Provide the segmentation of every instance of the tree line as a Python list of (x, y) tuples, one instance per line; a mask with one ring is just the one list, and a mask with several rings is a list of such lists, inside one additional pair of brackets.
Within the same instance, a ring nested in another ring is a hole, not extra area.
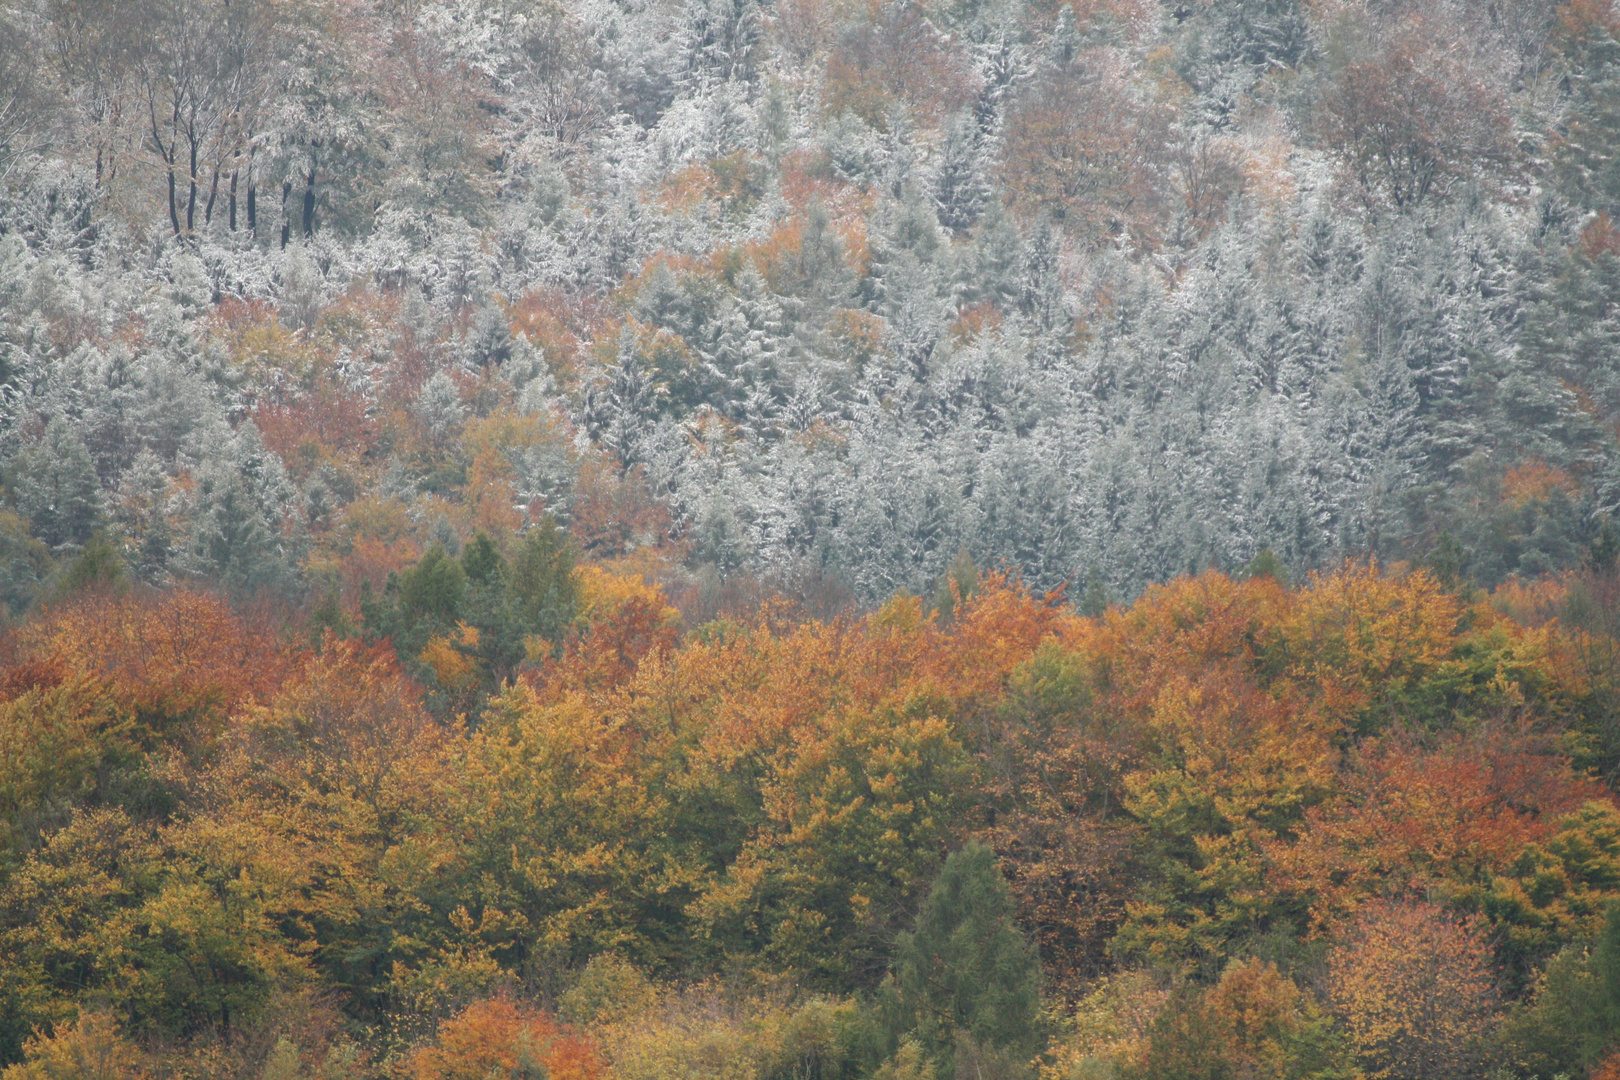
[[(1181, 578), (1093, 616), (964, 567), (935, 604), (901, 594), (865, 617), (807, 618), (774, 601), (750, 617), (690, 625), (645, 579), (549, 556), (546, 535), (430, 552), (353, 626), (232, 607), (216, 595), (95, 580), (16, 625), (4, 638), (0, 1041), (12, 1077), (117, 1076), (751, 1076), (1353, 1076), (1548, 1076), (1611, 1068), (1620, 950), (1620, 813), (1608, 782), (1620, 767), (1614, 732), (1615, 638), (1578, 614), (1615, 589), (1613, 566), (1542, 588), (1459, 596), (1425, 570), (1350, 565), (1290, 588), (1270, 572)], [(511, 668), (488, 612), (534, 610), (527, 562), (549, 567), (550, 620)]]

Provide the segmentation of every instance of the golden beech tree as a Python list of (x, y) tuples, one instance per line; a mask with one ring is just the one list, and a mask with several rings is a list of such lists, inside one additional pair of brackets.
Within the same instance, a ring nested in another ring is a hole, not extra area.
[(1461, 1080), (1478, 1075), (1487, 1051), (1486, 1036), (1498, 1006), (1484, 931), (1475, 920), (1453, 920), (1440, 907), (1424, 901), (1374, 900), (1361, 908), (1342, 942), (1329, 957), (1329, 989), (1359, 1060), (1372, 1080)]
[[(1089, 820), (1121, 819), (1142, 832), (1131, 856), (1142, 868), (1136, 895), (1120, 914), (1112, 948), (1118, 955), (1220, 959), (1233, 943), (1331, 902), (1354, 876), (1289, 887), (1283, 879), (1341, 849), (1326, 838), (1335, 814), (1382, 813), (1378, 800), (1355, 795), (1359, 775), (1340, 761), (1357, 737), (1410, 726), (1433, 730), (1489, 722), (1503, 748), (1517, 724), (1532, 738), (1560, 716), (1571, 690), (1555, 669), (1551, 631), (1520, 628), (1487, 609), (1469, 611), (1425, 571), (1385, 574), (1370, 564), (1349, 564), (1290, 592), (1268, 576), (1235, 581), (1213, 572), (1151, 588), (1132, 606), (1095, 619), (1058, 621), (1045, 679), (1067, 722), (1042, 721), (1041, 751), (1021, 754), (1061, 804), (1106, 806)], [(1556, 822), (1594, 796), (1547, 742), (1496, 768), (1503, 777), (1516, 769), (1543, 797), (1520, 816), (1550, 836)], [(1530, 836), (1503, 819), (1502, 853)], [(1059, 760), (1074, 760), (1070, 778), (1051, 772)]]
[(549, 689), (545, 697), (519, 683), (496, 700), (471, 738), (467, 761), (471, 800), (464, 851), (485, 903), (522, 917), (531, 929), (531, 938), (512, 955), (515, 964), (535, 955), (579, 960), (600, 951), (620, 950), (649, 965), (670, 959), (668, 931), (702, 866), (679, 856), (679, 842), (668, 826), (668, 793), (656, 780), (656, 766), (669, 740), (667, 729), (643, 730), (627, 722), (616, 707), (623, 694), (592, 695)]
[(1315, 1000), (1269, 962), (1253, 959), (1229, 964), (1216, 984), (1201, 992), (1186, 987), (1170, 1000), (1147, 1032), (1148, 1038), (1122, 1071), (1127, 1077), (1151, 1080), (1168, 1077), (1276, 1078), (1280, 1080), (1302, 1080), (1344, 1076), (1331, 1032), (1332, 1018), (1323, 1014)]
[(1294, 598), (1269, 577), (1239, 582), (1211, 573), (1149, 590), (1129, 612), (1114, 609), (1100, 619), (1076, 623), (1063, 634), (1064, 643), (1081, 657), (1094, 685), (1086, 709), (1096, 730), (1131, 733), (1129, 740), (1117, 740), (1117, 804), (1142, 831), (1148, 884), (1128, 906), (1113, 947), (1118, 952), (1171, 959), (1222, 958), (1233, 939), (1264, 930), (1275, 916), (1287, 914), (1265, 890), (1260, 842), (1290, 829), (1304, 809), (1331, 791), (1335, 725), (1331, 717), (1290, 684), (1267, 679), (1265, 648), (1271, 630), (1284, 619)]
[(388, 650), (329, 636), (269, 700), (235, 715), (215, 758), (188, 778), (188, 803), (198, 811), (182, 832), (191, 842), (229, 851), (247, 876), (289, 882), (276, 910), (285, 932), (334, 985), (350, 990), (359, 1009), (378, 1008), (393, 962), (423, 959), (456, 936), (447, 914), (453, 905), (447, 876), (458, 863), (453, 827), (460, 805), (454, 749), (456, 734), (429, 718), (421, 706), (420, 691), (401, 673)]
[(1312, 924), (1320, 931), (1330, 930), (1366, 899), (1414, 889), (1469, 910), (1483, 910), (1498, 931), (1498, 954), (1522, 978), (1539, 959), (1600, 924), (1606, 902), (1615, 895), (1615, 842), (1620, 813), (1601, 786), (1578, 774), (1547, 737), (1487, 725), (1473, 732), (1448, 734), (1428, 745), (1404, 735), (1364, 742), (1340, 775), (1339, 792), (1333, 800), (1308, 810), (1295, 840), (1275, 839), (1263, 844), (1270, 866), (1272, 892), (1309, 899)]
[(960, 831), (960, 791), (966, 770), (965, 754), (941, 718), (881, 708), (869, 714), (844, 714), (776, 756), (764, 793), (764, 819), (720, 883), (703, 901), (699, 909), (724, 934), (756, 946), (779, 965), (803, 973), (812, 983), (835, 986), (873, 982), (886, 964), (889, 944), (949, 843)]
[(1287, 617), (1280, 620), (1269, 640), (1265, 659), (1283, 679), (1299, 684), (1341, 723), (1365, 730), (1388, 719), (1413, 692), (1451, 660), (1462, 610), (1460, 602), (1423, 569), (1399, 577), (1381, 573), (1376, 564), (1348, 564), (1331, 575), (1315, 575), (1293, 599)]
[(0, 943), (21, 983), (5, 987), (4, 1036), (21, 1026), (66, 1022), (84, 1000), (100, 1000), (121, 1014), (139, 1034), (168, 1040), (212, 1031), (228, 1038), (239, 1026), (251, 1024), (278, 986), (299, 984), (306, 976), (305, 961), (279, 931), (279, 918), (300, 882), (295, 866), (269, 871), (239, 836), (206, 825), (161, 828), (135, 821), (120, 809), (81, 810), (28, 856), (0, 890)]
[(115, 1017), (107, 1011), (82, 1010), (73, 1024), (57, 1024), (49, 1035), (38, 1033), (25, 1046), (26, 1060), (0, 1072), (0, 1080), (143, 1080), (150, 1075), (146, 1060), (137, 1047), (120, 1033)]
[(82, 672), (64, 677), (59, 672), (52, 675), (54, 685), (34, 686), (0, 700), (0, 866), (37, 844), (44, 833), (62, 826), (75, 805), (98, 804), (133, 793), (130, 772), (139, 769), (145, 746), (133, 716), (102, 681)]

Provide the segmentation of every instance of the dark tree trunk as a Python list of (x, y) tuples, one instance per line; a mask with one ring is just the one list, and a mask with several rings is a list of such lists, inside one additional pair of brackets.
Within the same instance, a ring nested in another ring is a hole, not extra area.
[(212, 213), (214, 208), (219, 188), (220, 171), (217, 166), (213, 171), (210, 191), (205, 206), (205, 225), (211, 224)]
[(186, 232), (189, 236), (194, 231), (195, 213), (198, 191), (197, 177), (198, 157), (198, 149), (196, 140), (190, 141), (188, 194), (187, 203)]
[(287, 214), (287, 204), (292, 187), (292, 182), (284, 179), (282, 195), (282, 218), (283, 222), (280, 243), (281, 248), (285, 249), (289, 241), (291, 224), (290, 219)]
[(306, 189), (303, 198), (303, 207), (302, 224), (303, 236), (307, 238), (312, 236), (314, 225), (316, 167), (312, 164), (307, 175)]
[(234, 232), (237, 228), (237, 194), (238, 170), (233, 170), (231, 174), (228, 196), (228, 222), (230, 231)]
[(171, 162), (168, 168), (167, 182), (168, 186), (168, 206), (173, 234), (177, 236), (181, 234), (181, 229), (177, 209), (177, 190), (174, 166)]

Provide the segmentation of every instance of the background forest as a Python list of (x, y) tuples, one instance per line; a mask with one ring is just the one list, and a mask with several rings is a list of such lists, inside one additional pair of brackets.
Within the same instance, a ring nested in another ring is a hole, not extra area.
[(1607, 0), (397, 0), (0, 0), (0, 1064), (5, 1080), (715, 1077), (885, 1080), (1620, 1077), (1620, 535), (1620, 15)]

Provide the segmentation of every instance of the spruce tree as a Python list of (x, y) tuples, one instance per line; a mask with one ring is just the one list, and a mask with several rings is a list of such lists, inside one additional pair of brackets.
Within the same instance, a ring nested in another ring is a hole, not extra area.
[(91, 458), (75, 427), (60, 415), (51, 420), (39, 442), (24, 449), (14, 460), (12, 481), (18, 510), (29, 519), (34, 535), (57, 552), (73, 552), (89, 540), (97, 526), (102, 506), (102, 492)]

